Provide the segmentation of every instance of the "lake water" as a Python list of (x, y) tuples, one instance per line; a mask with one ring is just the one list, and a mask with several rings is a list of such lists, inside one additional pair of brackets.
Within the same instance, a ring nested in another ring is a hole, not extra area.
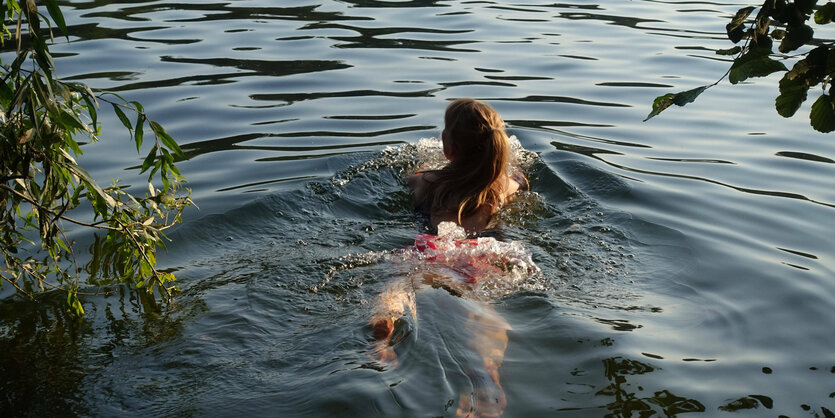
[[(729, 47), (723, 25), (744, 4), (702, 1), (499, 2), (483, 1), (286, 0), (213, 2), (183, 1), (68, 2), (64, 6), (72, 37), (54, 47), (59, 74), (139, 101), (181, 144), (188, 158), (180, 163), (199, 206), (175, 232), (162, 265), (177, 272), (183, 293), (159, 313), (147, 313), (132, 292), (83, 298), (87, 315), (79, 322), (66, 317), (61, 294), (50, 294), (39, 305), (6, 296), (0, 304), (0, 410), (3, 416), (452, 416), (479, 387), (479, 337), (464, 338), (474, 324), (498, 324), (507, 337), (499, 374), (506, 401), (504, 417), (561, 416), (670, 416), (687, 413), (709, 416), (833, 416), (835, 400), (835, 140), (808, 127), (809, 100), (792, 119), (779, 118), (773, 108), (778, 76), (711, 88), (694, 103), (643, 123), (654, 97), (714, 82), (730, 64), (712, 51)], [(455, 97), (477, 97), (496, 107), (527, 152), (532, 190), (502, 214), (503, 241), (519, 243), (541, 270), (485, 301), (430, 288), (417, 293), (415, 314), (397, 322), (396, 363), (378, 360), (368, 323), (381, 292), (413, 271), (397, 257), (418, 232), (404, 178), (422, 158), (438, 157), (429, 138), (439, 135), (445, 104)], [(82, 161), (97, 178), (143, 184), (132, 172), (141, 160), (113, 115), (106, 118), (102, 143), (86, 148)]]

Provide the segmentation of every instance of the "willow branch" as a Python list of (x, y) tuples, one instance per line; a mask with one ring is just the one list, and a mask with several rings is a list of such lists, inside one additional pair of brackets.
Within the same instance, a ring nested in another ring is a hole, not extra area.
[(22, 15), (23, 15), (22, 11), (18, 11), (18, 18), (16, 23), (16, 27), (17, 49), (17, 54), (19, 57), (20, 53), (22, 44), (21, 25), (22, 27)]
[[(39, 283), (44, 284), (53, 289), (58, 290), (65, 291), (69, 291), (66, 287), (54, 284), (42, 278), (41, 275), (31, 269), (21, 266), (27, 273), (31, 275), (39, 278)], [(76, 291), (75, 293), (80, 295), (91, 296), (104, 295), (108, 295), (116, 293), (116, 289), (108, 292), (80, 292)], [(4, 277), (4, 281), (5, 280), (13, 285), (17, 290), (31, 298), (35, 297), (34, 296), (22, 289), (13, 282)]]
[(11, 176), (0, 176), (0, 181), (5, 182), (11, 180), (19, 179), (23, 179), (25, 177), (22, 175), (13, 175)]
[[(157, 277), (161, 274), (159, 272), (154, 266), (154, 264), (143, 249), (141, 245), (136, 238), (133, 233), (128, 233), (127, 235), (134, 244), (135, 248), (139, 250), (139, 252), (148, 264), (152, 271), (154, 276)], [(169, 289), (162, 283), (160, 283), (160, 287), (165, 291), (167, 297), (170, 299), (171, 295)], [(119, 220), (115, 220), (122, 228), (127, 229)]]
[(66, 236), (63, 229), (60, 229), (59, 232), (61, 236), (62, 236), (68, 250), (69, 254), (72, 259), (73, 264), (75, 268), (74, 274), (75, 284), (75, 288), (78, 289), (79, 275), (79, 268), (77, 260), (72, 246)]
[(4, 276), (3, 279), (14, 287), (21, 293), (29, 297), (29, 298), (33, 298), (33, 295), (18, 286), (15, 281), (13, 281)]
[(77, 220), (64, 215), (58, 214), (50, 208), (43, 205), (39, 202), (5, 185), (0, 185), (0, 189), (5, 190), (21, 198), (40, 209), (41, 209), (56, 217), (78, 225), (83, 226), (101, 229), (118, 231), (121, 229), (101, 224), (108, 222), (110, 220), (104, 220), (94, 223), (90, 223)]

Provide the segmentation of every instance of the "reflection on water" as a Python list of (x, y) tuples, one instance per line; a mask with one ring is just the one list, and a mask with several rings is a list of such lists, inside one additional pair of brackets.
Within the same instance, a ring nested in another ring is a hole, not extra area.
[(692, 412), (705, 412), (705, 407), (699, 401), (677, 396), (667, 390), (655, 391), (652, 396), (640, 397), (636, 395), (636, 391), (643, 391), (640, 387), (636, 388), (628, 382), (629, 376), (646, 374), (655, 371), (652, 366), (638, 361), (620, 358), (607, 358), (603, 361), (606, 378), (611, 382), (608, 386), (598, 391), (595, 395), (615, 398), (612, 402), (607, 404), (606, 408), (615, 416), (631, 416), (635, 414), (643, 416), (657, 412), (666, 416), (674, 416), (681, 413)]
[[(17, 303), (4, 302), (0, 307), (3, 320), (0, 336), (0, 349), (4, 353), (0, 368), (3, 377), (0, 381), (0, 389), (4, 393), (2, 405), (4, 411), (30, 412), (34, 415), (55, 415), (67, 411), (86, 412), (80, 382), (86, 373), (77, 367), (77, 359), (87, 349), (83, 344), (83, 335), (91, 333), (87, 327), (75, 327), (61, 305), (60, 297), (53, 297), (53, 304), (36, 306), (29, 302)], [(48, 398), (51, 402), (41, 402)]]
[[(85, 296), (86, 318), (76, 321), (65, 316), (60, 294), (46, 294), (41, 305), (6, 296), (0, 304), (0, 410), (35, 415), (118, 415), (449, 416), (478, 400), (470, 394), (494, 381), (479, 350), (505, 340), (498, 381), (505, 396), (504, 416), (670, 416), (686, 413), (832, 416), (833, 336), (828, 321), (835, 298), (833, 249), (835, 150), (829, 137), (812, 132), (804, 118), (776, 119), (770, 107), (777, 93), (774, 79), (716, 86), (694, 103), (643, 123), (654, 96), (714, 82), (730, 64), (712, 51), (729, 47), (722, 27), (739, 6), (709, 2), (641, 1), (576, 4), (528, 0), (516, 3), (424, 1), (287, 1), (277, 5), (256, 0), (221, 3), (140, 1), (120, 2), (89, 1), (65, 3), (71, 43), (55, 38), (58, 74), (137, 100), (181, 142), (187, 158), (180, 163), (200, 207), (176, 232), (163, 263), (180, 274), (183, 295), (158, 312), (123, 288), (111, 295)], [(417, 140), (438, 135), (446, 100), (467, 96), (486, 99), (501, 113), (524, 147), (535, 154), (527, 171), (534, 189), (500, 214), (504, 242), (520, 242), (542, 273), (481, 305), (429, 286), (416, 300), (417, 319), (398, 320), (397, 368), (369, 358), (373, 330), (368, 324), (377, 296), (415, 266), (391, 261), (418, 233), (403, 176), (436, 151)], [(121, 177), (125, 184), (145, 184), (130, 173), (143, 154), (128, 153), (118, 120), (103, 114), (105, 137), (80, 158), (96, 178)], [(471, 347), (484, 323), (504, 332)]]
[[(63, 294), (51, 293), (43, 296), (38, 305), (25, 300), (5, 300), (0, 307), (0, 315), (3, 319), (0, 337), (0, 349), (4, 354), (0, 367), (0, 387), (4, 394), (0, 410), (13, 416), (61, 416), (94, 414), (99, 407), (89, 404), (91, 387), (90, 378), (118, 363), (119, 353), (136, 348), (157, 346), (182, 337), (185, 322), (204, 307), (203, 301), (186, 299), (187, 306), (171, 305), (165, 313), (142, 314), (147, 308), (135, 293), (118, 288), (117, 294), (101, 299), (90, 314), (81, 319), (73, 317), (65, 310)], [(142, 367), (153, 367), (151, 363)]]

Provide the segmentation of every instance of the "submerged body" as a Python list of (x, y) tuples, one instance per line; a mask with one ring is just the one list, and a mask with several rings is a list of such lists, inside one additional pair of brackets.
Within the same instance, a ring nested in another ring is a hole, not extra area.
[[(390, 283), (381, 295), (371, 322), (374, 337), (377, 341), (375, 352), (380, 360), (396, 365), (397, 357), (392, 345), (395, 323), (409, 311), (417, 322), (417, 299), (427, 298), (436, 303), (444, 302), (443, 316), (459, 323), (456, 341), (461, 341), (472, 355), (464, 356), (468, 361), (460, 366), (470, 383), (470, 390), (461, 391), (456, 411), (457, 416), (500, 416), (505, 409), (505, 396), (500, 381), (499, 371), (507, 344), (508, 323), (487, 303), (466, 298), (484, 278), (504, 274), (496, 265), (506, 262), (493, 252), (467, 253), (470, 248), (477, 249), (485, 238), (468, 238), (479, 234), (490, 227), (495, 215), (503, 205), (511, 201), (517, 192), (528, 188), (527, 180), (521, 170), (512, 166), (509, 141), (504, 129), (504, 122), (494, 110), (484, 103), (470, 99), (459, 99), (447, 106), (444, 129), (441, 135), (444, 155), (450, 162), (441, 169), (419, 172), (408, 177), (416, 211), (425, 221), (427, 230), (438, 235), (420, 234), (411, 249), (430, 268), (417, 271), (402, 281)], [(442, 230), (464, 230), (458, 237), (438, 231), (440, 225)], [(462, 249), (466, 256), (461, 258)]]

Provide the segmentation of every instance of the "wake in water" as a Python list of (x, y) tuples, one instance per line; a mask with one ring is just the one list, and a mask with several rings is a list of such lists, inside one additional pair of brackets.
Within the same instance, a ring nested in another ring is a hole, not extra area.
[[(459, 353), (454, 360), (469, 382), (468, 389), (461, 390), (455, 414), (459, 416), (498, 416), (503, 413), (506, 403), (499, 372), (507, 345), (507, 332), (511, 325), (491, 307), (490, 301), (522, 289), (533, 290), (545, 290), (534, 278), (542, 274), (521, 242), (514, 241), (504, 242), (491, 237), (468, 238), (464, 229), (452, 222), (440, 222), (437, 235), (419, 234), (411, 247), (386, 253), (386, 261), (407, 272), (404, 277), (387, 283), (386, 288), (379, 296), (370, 320), (375, 342), (373, 356), (380, 362), (394, 366), (398, 366), (397, 344), (406, 335), (394, 331), (405, 327), (397, 324), (410, 318), (417, 331), (418, 305), (441, 305), (442, 315), (431, 317), (432, 321), (445, 321), (455, 329), (454, 335), (444, 339), (445, 349)], [(439, 141), (423, 139), (416, 146), (416, 150), (425, 155), (421, 169), (438, 167), (444, 162)], [(512, 139), (515, 166), (524, 154), (517, 140)]]
[[(628, 327), (619, 312), (636, 312), (636, 299), (632, 297), (630, 241), (619, 218), (563, 181), (539, 156), (523, 150), (513, 139), (514, 157), (532, 181), (534, 191), (523, 192), (496, 215), (500, 238), (483, 238), (468, 242), (458, 229), (439, 226), (441, 235), (428, 242), (414, 239), (425, 231), (416, 220), (405, 180), (410, 173), (444, 162), (440, 140), (426, 139), (372, 153), (343, 154), (329, 160), (336, 172), (329, 178), (312, 181), (290, 191), (266, 195), (230, 212), (187, 224), (178, 233), (176, 254), (189, 259), (182, 272), (184, 293), (178, 300), (186, 305), (206, 301), (211, 311), (199, 316), (205, 333), (217, 339), (197, 342), (213, 353), (219, 347), (240, 344), (234, 337), (247, 329), (246, 345), (261, 350), (250, 363), (255, 374), (265, 369), (280, 377), (270, 381), (270, 409), (282, 404), (280, 416), (328, 415), (337, 410), (353, 416), (367, 416), (372, 403), (381, 416), (497, 415), (503, 412), (507, 387), (507, 413), (526, 409), (525, 401), (511, 394), (540, 388), (528, 374), (518, 375), (519, 364), (543, 371), (541, 365), (559, 363), (559, 357), (547, 357), (549, 352), (530, 349), (530, 344), (559, 341), (559, 337), (535, 335), (534, 329), (558, 322), (536, 307), (558, 307), (608, 326)], [(210, 370), (191, 365), (173, 369), (182, 375), (201, 369), (200, 381), (241, 372), (230, 364)], [(97, 376), (107, 387), (118, 387), (123, 398), (150, 398), (147, 394), (132, 392), (106, 376)], [(204, 399), (224, 399), (224, 385), (218, 383), (201, 390)], [(372, 339), (369, 317), (392, 320)], [(217, 335), (218, 322), (235, 330), (223, 339)], [(521, 362), (517, 354), (536, 351)], [(562, 161), (560, 168), (572, 168), (572, 161)], [(596, 184), (612, 182), (597, 175)], [(165, 398), (165, 392), (158, 389), (153, 396)], [(514, 343), (508, 344), (512, 324)]]
[(499, 371), (507, 345), (507, 332), (511, 327), (504, 318), (495, 311), (488, 301), (523, 287), (526, 280), (541, 273), (523, 246), (517, 242), (505, 243), (492, 238), (466, 239), (464, 229), (450, 222), (440, 223), (438, 237), (422, 234), (416, 238), (415, 245), (388, 255), (389, 261), (406, 268), (409, 272), (404, 278), (388, 283), (385, 290), (380, 294), (370, 321), (376, 343), (372, 353), (378, 361), (394, 366), (398, 364), (395, 346), (404, 337), (403, 333), (394, 333), (398, 323), (407, 319), (409, 314), (417, 330), (418, 304), (439, 306), (443, 316), (431, 317), (435, 321), (444, 321), (457, 331), (443, 340), (446, 350), (458, 352), (454, 359), (469, 381), (469, 389), (461, 390), (455, 416), (500, 416), (506, 405), (504, 391), (500, 382)]

